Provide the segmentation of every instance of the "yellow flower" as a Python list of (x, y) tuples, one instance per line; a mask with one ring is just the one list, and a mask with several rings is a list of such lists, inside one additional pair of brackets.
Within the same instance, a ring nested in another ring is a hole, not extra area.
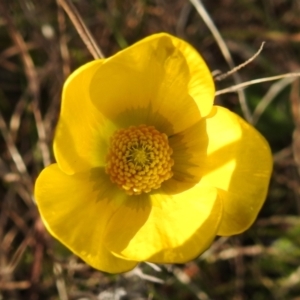
[(269, 146), (259, 133), (238, 116), (224, 108), (213, 105), (214, 85), (212, 77), (202, 58), (190, 45), (175, 37), (163, 33), (153, 35), (143, 40), (107, 59), (93, 61), (79, 68), (66, 81), (63, 91), (61, 112), (54, 140), (54, 152), (57, 162), (44, 169), (38, 177), (35, 188), (36, 201), (44, 223), (50, 233), (90, 265), (106, 272), (117, 273), (132, 269), (138, 262), (145, 261), (157, 263), (181, 263), (191, 260), (208, 248), (216, 235), (228, 236), (242, 232), (253, 223), (265, 199), (272, 166)]

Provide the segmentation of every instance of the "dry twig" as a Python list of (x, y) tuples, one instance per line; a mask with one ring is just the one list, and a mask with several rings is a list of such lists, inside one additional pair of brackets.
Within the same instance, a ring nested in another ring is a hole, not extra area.
[[(205, 23), (210, 30), (216, 41), (226, 61), (230, 68), (234, 70), (235, 66), (230, 53), (226, 44), (220, 33), (215, 25), (213, 21), (207, 12), (201, 1), (202, 0), (190, 0), (190, 1), (194, 6), (199, 14), (202, 18)], [(239, 90), (237, 91), (242, 111), (246, 120), (250, 123), (252, 122), (252, 117), (246, 101), (245, 93), (241, 90)], [(233, 78), (235, 82), (238, 86), (242, 81), (238, 73), (233, 73)]]
[(258, 51), (251, 57), (248, 60), (229, 71), (224, 74), (217, 75), (214, 79), (217, 81), (220, 81), (235, 73), (250, 63), (260, 54), (263, 49), (265, 42), (263, 42), (260, 47)]
[(90, 52), (94, 59), (104, 58), (104, 57), (103, 53), (85, 24), (77, 10), (70, 0), (58, 0), (58, 2), (63, 8), (68, 15), (73, 24), (85, 45)]
[(240, 90), (240, 89), (244, 89), (249, 86), (251, 85), (258, 84), (264, 82), (279, 80), (280, 79), (289, 77), (298, 77), (300, 76), (300, 72), (298, 73), (288, 73), (280, 75), (252, 80), (236, 85), (218, 91), (217, 90), (215, 94), (216, 96), (227, 93), (236, 92)]

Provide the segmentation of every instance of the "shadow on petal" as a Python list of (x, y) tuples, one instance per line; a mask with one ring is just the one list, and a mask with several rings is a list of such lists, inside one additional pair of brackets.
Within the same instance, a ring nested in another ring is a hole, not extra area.
[(118, 206), (123, 205), (127, 207), (138, 211), (145, 210), (150, 206), (150, 202), (149, 195), (145, 194), (131, 196), (127, 194), (114, 183), (110, 180), (109, 175), (107, 175), (104, 168), (94, 168), (90, 170), (90, 175), (89, 179), (93, 184), (93, 191), (96, 192), (97, 197), (96, 198), (96, 202), (100, 201), (104, 201), (113, 202), (114, 205)]
[(207, 156), (208, 138), (205, 119), (201, 120), (186, 130), (169, 138), (169, 142), (170, 146), (173, 150), (172, 158), (174, 159), (174, 165), (172, 169), (174, 174), (172, 178), (162, 184), (162, 191), (167, 194), (173, 194), (180, 193), (198, 184), (203, 174), (203, 166), (205, 163)]
[(103, 117), (91, 115), (90, 113), (88, 121), (82, 120), (77, 122), (79, 123), (78, 128), (74, 129), (68, 120), (61, 115), (55, 131), (54, 148), (55, 157), (61, 169), (68, 174), (85, 171), (91, 168), (104, 166), (108, 148), (109, 138), (116, 129), (115, 125), (111, 122)]
[(129, 108), (120, 113), (114, 120), (114, 122), (118, 128), (127, 128), (131, 126), (138, 126), (142, 124), (149, 126), (153, 126), (159, 131), (168, 135), (172, 135), (174, 131), (174, 127), (172, 123), (164, 116), (157, 111), (154, 111), (151, 103), (146, 107), (141, 106), (134, 108)]

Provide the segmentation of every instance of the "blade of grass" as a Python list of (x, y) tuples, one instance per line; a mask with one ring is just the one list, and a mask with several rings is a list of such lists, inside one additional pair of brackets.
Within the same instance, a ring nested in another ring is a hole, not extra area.
[(78, 11), (71, 1), (67, 0), (57, 0), (58, 2), (62, 7), (68, 15), (74, 26), (87, 48), (90, 52), (94, 59), (104, 58), (104, 55), (100, 48), (97, 44), (95, 40), (89, 30), (85, 24)]
[[(234, 69), (235, 65), (232, 58), (227, 46), (225, 42), (210, 16), (201, 1), (202, 0), (189, 0), (193, 5), (213, 35), (226, 61), (230, 68), (230, 69)], [(249, 107), (248, 107), (245, 95), (242, 90), (237, 90), (239, 100), (243, 114), (246, 120), (250, 123), (252, 123), (252, 118)], [(242, 81), (238, 73), (234, 73), (233, 78), (236, 84), (240, 84)]]

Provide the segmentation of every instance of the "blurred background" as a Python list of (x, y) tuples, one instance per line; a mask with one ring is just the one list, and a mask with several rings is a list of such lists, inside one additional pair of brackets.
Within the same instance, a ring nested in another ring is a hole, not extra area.
[[(150, 265), (142, 263), (133, 271), (119, 275), (111, 275), (93, 269), (76, 257), (45, 231), (32, 198), (33, 187), (36, 177), (45, 166), (54, 161), (52, 149), (52, 139), (60, 108), (60, 98), (63, 82), (73, 69), (93, 59), (62, 7), (54, 0), (0, 0), (0, 244), (0, 300), (57, 300), (82, 300), (211, 299), (257, 300), (272, 299), (300, 300), (300, 185), (299, 181), (300, 159), (300, 102), (299, 79), (290, 77), (250, 86), (241, 93), (226, 93), (217, 97), (215, 102), (234, 111), (251, 122), (269, 141), (274, 157), (274, 169), (266, 202), (255, 224), (243, 234), (227, 238), (217, 238), (209, 250), (195, 260), (184, 265)], [(293, 72), (300, 72), (300, 2), (295, 0), (203, 0), (200, 4), (204, 8), (223, 39), (235, 65), (243, 63), (257, 52), (262, 42), (266, 42), (260, 55), (237, 74), (215, 83), (218, 91), (241, 82)], [(108, 56), (150, 34), (164, 31), (184, 39), (193, 45), (202, 55), (213, 72), (228, 72), (230, 65), (222, 53), (220, 38), (214, 36), (202, 16), (188, 0), (72, 0), (105, 55)]]

